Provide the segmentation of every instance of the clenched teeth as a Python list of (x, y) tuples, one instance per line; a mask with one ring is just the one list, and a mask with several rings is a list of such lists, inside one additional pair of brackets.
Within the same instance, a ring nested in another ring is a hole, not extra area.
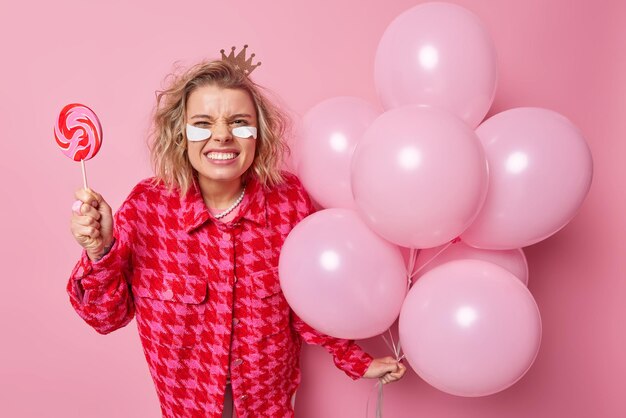
[(233, 159), (238, 155), (235, 153), (225, 153), (211, 152), (206, 154), (207, 158), (215, 160), (224, 160)]

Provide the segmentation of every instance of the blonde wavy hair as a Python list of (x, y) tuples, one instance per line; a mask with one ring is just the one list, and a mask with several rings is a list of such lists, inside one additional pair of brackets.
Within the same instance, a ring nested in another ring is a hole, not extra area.
[(248, 76), (227, 61), (204, 61), (178, 74), (170, 74), (168, 86), (165, 90), (157, 91), (157, 102), (154, 110), (152, 131), (149, 137), (150, 154), (155, 176), (153, 183), (163, 182), (171, 192), (178, 187), (182, 198), (193, 184), (195, 171), (188, 158), (185, 128), (186, 106), (189, 95), (197, 88), (208, 85), (214, 85), (221, 88), (240, 89), (248, 92), (256, 108), (259, 134), (256, 145), (255, 155), (252, 165), (244, 175), (244, 182), (253, 172), (265, 187), (280, 184), (283, 180), (280, 169), (285, 153), (290, 151), (282, 140), (289, 126), (288, 118), (263, 94), (265, 89), (252, 81)]

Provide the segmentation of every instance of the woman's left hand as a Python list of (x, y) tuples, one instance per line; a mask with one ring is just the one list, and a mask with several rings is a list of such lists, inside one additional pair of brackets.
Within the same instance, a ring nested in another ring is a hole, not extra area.
[(382, 358), (374, 359), (363, 376), (365, 378), (380, 378), (383, 384), (394, 382), (401, 379), (404, 375), (406, 371), (406, 367), (402, 363), (397, 361), (392, 357), (386, 357)]

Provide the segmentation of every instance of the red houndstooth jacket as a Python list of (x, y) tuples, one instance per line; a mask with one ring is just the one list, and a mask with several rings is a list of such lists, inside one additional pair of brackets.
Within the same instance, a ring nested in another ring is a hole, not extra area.
[(286, 180), (281, 186), (266, 189), (254, 178), (250, 179), (238, 215), (228, 224), (216, 221), (205, 206), (196, 181), (182, 200), (176, 191), (168, 192), (163, 184), (152, 186), (149, 178), (140, 182), (132, 191), (115, 215), (114, 244), (110, 252), (97, 262), (91, 262), (84, 251), (72, 272), (67, 288), (72, 306), (85, 321), (100, 333), (105, 334), (127, 325), (135, 315), (143, 348), (158, 395), (164, 417), (221, 417), (227, 375), (230, 371), (235, 408), (239, 417), (294, 417), (290, 400), (300, 381), (299, 357), (302, 339), (308, 343), (322, 345), (332, 354), (335, 364), (353, 379), (361, 378), (373, 359), (352, 341), (336, 339), (322, 334), (308, 326), (291, 311), (280, 288), (277, 266), (283, 242), (294, 226), (314, 210), (306, 193), (295, 176), (284, 172)]

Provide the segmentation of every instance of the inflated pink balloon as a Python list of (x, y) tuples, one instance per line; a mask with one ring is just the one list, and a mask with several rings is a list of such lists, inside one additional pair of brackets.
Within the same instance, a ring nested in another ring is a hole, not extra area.
[(99, 120), (95, 113), (85, 105), (74, 103), (65, 106), (61, 111), (58, 117), (54, 130), (56, 143), (61, 149), (63, 154), (75, 161), (88, 160), (94, 157), (100, 149), (102, 141), (102, 128)]
[(387, 28), (379, 43), (375, 60), (375, 81), (379, 96), (386, 109), (412, 104), (430, 105), (440, 107), (457, 115), (474, 129), (486, 115), (494, 99), (497, 77), (497, 58), (494, 44), (488, 32), (478, 17), (462, 7), (450, 3), (434, 2), (416, 6), (399, 15)]
[(328, 335), (341, 338), (358, 339), (367, 338), (380, 334), (388, 329), (398, 317), (406, 291), (406, 270), (398, 248), (382, 239), (368, 229), (355, 211), (344, 209), (328, 209), (316, 213), (306, 218), (293, 229), (285, 241), (280, 255), (279, 266), (280, 283), (284, 294), (291, 307), (299, 317), (314, 328)]
[(488, 175), (487, 163), (480, 142), (472, 129), (452, 114), (433, 108), (417, 106), (408, 106), (387, 111), (373, 122), (356, 148), (352, 162), (352, 188), (355, 201), (367, 224), (376, 232), (389, 241), (404, 247), (425, 248), (441, 245), (458, 236), (469, 226), (479, 211), (487, 191)]
[(417, 258), (414, 271), (419, 271), (413, 280), (415, 280), (438, 266), (451, 261), (462, 259), (475, 259), (490, 262), (500, 266), (506, 269), (515, 275), (524, 285), (528, 285), (528, 266), (526, 258), (522, 249), (504, 250), (492, 250), (478, 249), (465, 244), (461, 241), (449, 244), (438, 247), (421, 250)]
[(299, 161), (298, 168), (298, 175), (307, 190), (316, 201), (325, 208), (338, 207), (356, 209), (350, 185), (350, 163), (355, 148), (365, 131), (381, 112), (364, 100), (354, 97), (337, 97), (320, 103), (308, 111), (304, 118), (303, 129), (303, 135), (298, 146)]
[(580, 130), (565, 117), (553, 111), (539, 108), (516, 108), (498, 114), (485, 121), (476, 131), (484, 147), (490, 168), (489, 191), (484, 205), (475, 221), (462, 235), (463, 241), (474, 247), (496, 249), (511, 249), (531, 245), (547, 238), (562, 228), (574, 217), (588, 193), (592, 181), (593, 163), (589, 148)]
[(504, 390), (519, 380), (532, 365), (540, 347), (542, 329), (539, 310), (530, 292), (514, 275), (504, 268), (485, 261), (465, 259), (443, 264), (423, 275), (411, 289), (404, 302), (399, 323), (400, 340), (405, 354), (412, 368), (427, 382), (440, 390), (454, 395), (470, 397), (485, 396)]

